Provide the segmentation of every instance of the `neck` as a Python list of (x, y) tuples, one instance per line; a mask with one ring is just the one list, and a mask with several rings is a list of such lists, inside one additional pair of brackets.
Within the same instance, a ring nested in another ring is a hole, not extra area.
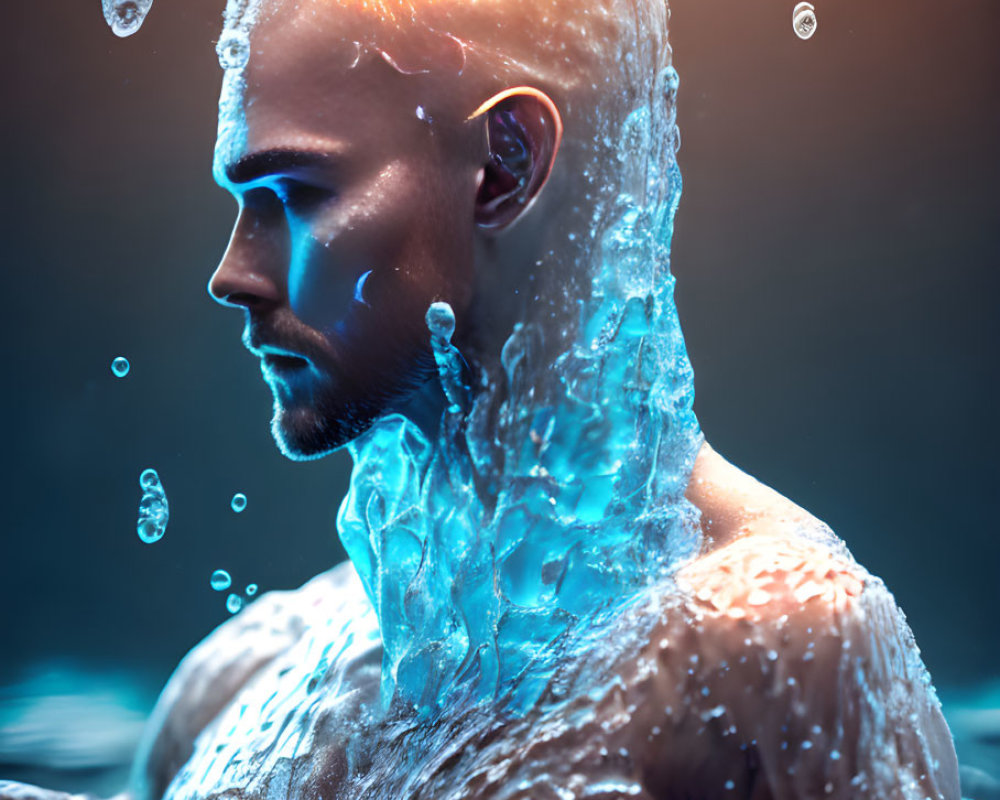
[[(382, 685), (384, 703), (401, 702), (431, 713), (450, 697), (506, 698), (515, 711), (533, 705), (554, 663), (555, 643), (575, 625), (596, 618), (651, 584), (668, 580), (678, 564), (696, 553), (700, 544), (697, 511), (683, 496), (702, 438), (692, 410), (693, 381), (673, 301), (673, 279), (669, 272), (669, 234), (680, 182), (674, 162), (668, 159), (660, 184), (669, 187), (654, 201), (622, 194), (605, 207), (570, 267), (593, 278), (569, 334), (561, 328), (553, 337), (540, 318), (514, 324), (497, 360), (467, 363), (449, 341), (454, 328), (450, 310), (432, 308), (427, 319), (438, 368), (438, 385), (381, 420), (349, 447), (356, 462), (350, 488), (337, 520), (341, 538), (379, 615), (384, 650)], [(561, 342), (558, 357), (552, 357), (552, 341)]]

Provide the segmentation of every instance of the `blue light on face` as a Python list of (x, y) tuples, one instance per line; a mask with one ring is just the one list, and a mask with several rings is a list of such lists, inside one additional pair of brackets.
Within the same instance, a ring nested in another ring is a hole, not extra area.
[(366, 305), (368, 305), (367, 301), (365, 300), (363, 292), (365, 284), (372, 273), (372, 270), (368, 270), (359, 277), (355, 286), (354, 297), (355, 302)]

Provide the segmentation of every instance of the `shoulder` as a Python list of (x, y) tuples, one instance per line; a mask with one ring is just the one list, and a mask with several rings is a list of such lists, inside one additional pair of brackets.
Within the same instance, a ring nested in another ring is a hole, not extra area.
[(190, 757), (196, 737), (257, 674), (299, 641), (315, 616), (337, 614), (336, 605), (353, 603), (362, 589), (353, 568), (346, 562), (317, 576), (296, 590), (267, 592), (217, 628), (187, 654), (178, 666), (159, 697), (144, 734), (133, 772), (131, 794), (139, 800), (161, 797), (174, 776)]
[(680, 571), (676, 579), (685, 612), (683, 626), (667, 624), (673, 635), (660, 642), (663, 662), (688, 666), (674, 697), (683, 698), (682, 726), (687, 765), (698, 764), (708, 773), (724, 768), (717, 759), (735, 759), (740, 765), (733, 780), (763, 781), (777, 796), (910, 797), (957, 798), (957, 770), (953, 746), (929, 678), (904, 617), (882, 581), (866, 572), (833, 537), (793, 535), (779, 529), (739, 537), (697, 558)]

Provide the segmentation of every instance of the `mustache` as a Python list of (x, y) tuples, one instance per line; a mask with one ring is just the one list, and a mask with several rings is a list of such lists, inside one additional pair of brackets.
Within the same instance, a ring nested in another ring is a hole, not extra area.
[(316, 364), (329, 360), (331, 344), (323, 333), (304, 324), (289, 311), (285, 313), (280, 308), (265, 315), (248, 312), (241, 343), (254, 355), (260, 358), (268, 354), (303, 358), (311, 363)]

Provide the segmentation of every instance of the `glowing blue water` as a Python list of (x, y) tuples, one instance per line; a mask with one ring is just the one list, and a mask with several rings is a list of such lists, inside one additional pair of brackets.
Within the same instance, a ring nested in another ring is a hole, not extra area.
[(112, 361), (111, 368), (112, 372), (116, 377), (121, 378), (127, 376), (130, 370), (130, 363), (126, 358), (119, 356)]
[(137, 525), (137, 532), (140, 539), (147, 544), (159, 541), (165, 533), (169, 518), (169, 506), (163, 486), (159, 476), (155, 469), (149, 468), (141, 473), (139, 483), (144, 493), (140, 501)]
[(218, 591), (223, 591), (227, 589), (231, 586), (232, 582), (230, 574), (226, 570), (218, 569), (212, 573), (210, 580), (210, 584), (213, 590)]
[[(458, 687), (479, 697), (505, 697), (514, 709), (530, 707), (555, 664), (545, 666), (551, 643), (578, 624), (663, 578), (698, 546), (697, 511), (682, 497), (702, 437), (692, 410), (692, 376), (673, 302), (673, 280), (669, 273), (669, 242), (680, 183), (673, 154), (672, 118), (654, 121), (646, 108), (627, 119), (624, 141), (662, 157), (646, 163), (643, 197), (623, 193), (601, 211), (590, 232), (596, 264), (579, 266), (592, 274), (590, 298), (581, 306), (575, 343), (550, 366), (551, 384), (540, 386), (543, 330), (533, 321), (516, 325), (502, 352), (502, 374), (489, 375), (483, 365), (470, 365), (476, 389), (472, 397), (462, 378), (465, 361), (451, 342), (456, 320), (449, 305), (437, 302), (428, 309), (427, 322), (447, 408), (436, 437), (429, 436), (403, 415), (387, 416), (349, 447), (355, 461), (350, 490), (337, 517), (341, 539), (378, 614), (384, 646), (382, 696), (387, 705), (395, 699), (430, 712)], [(672, 99), (677, 73), (668, 68), (657, 79), (660, 91)], [(521, 681), (530, 665), (533, 681)]]
[(240, 513), (245, 510), (247, 503), (247, 498), (245, 494), (241, 493), (236, 493), (233, 497), (230, 504), (232, 509), (235, 513)]
[(234, 614), (240, 611), (243, 605), (243, 599), (237, 593), (230, 593), (227, 598), (226, 603), (226, 607), (230, 614)]

